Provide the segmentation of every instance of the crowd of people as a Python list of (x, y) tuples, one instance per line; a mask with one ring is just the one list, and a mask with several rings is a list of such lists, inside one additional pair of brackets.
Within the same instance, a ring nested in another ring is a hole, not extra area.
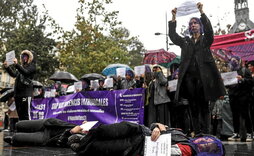
[[(231, 141), (253, 141), (254, 115), (254, 61), (250, 61), (246, 62), (237, 56), (231, 56), (229, 61), (223, 61), (213, 57), (210, 48), (213, 42), (213, 30), (210, 22), (203, 10), (203, 4), (198, 3), (197, 7), (201, 14), (201, 18), (191, 18), (189, 22), (189, 27), (190, 37), (181, 37), (176, 32), (176, 17), (177, 9), (172, 9), (172, 20), (168, 22), (169, 28), (169, 37), (174, 44), (181, 47), (181, 63), (171, 65), (170, 69), (171, 75), (167, 77), (162, 71), (160, 66), (156, 65), (151, 68), (147, 66), (144, 74), (140, 76), (135, 76), (134, 70), (127, 70), (124, 78), (118, 77), (113, 75), (113, 87), (106, 88), (104, 84), (104, 79), (99, 79), (99, 85), (96, 89), (90, 86), (90, 82), (84, 79), (82, 81), (82, 90), (76, 90), (70, 93), (78, 91), (110, 90), (123, 89), (146, 88), (145, 97), (145, 117), (144, 125), (132, 124), (127, 122), (111, 125), (107, 128), (102, 126), (88, 132), (85, 136), (75, 138), (70, 136), (77, 133), (82, 133), (79, 127), (71, 124), (69, 125), (61, 121), (55, 119), (35, 121), (31, 122), (24, 121), (17, 123), (17, 131), (20, 131), (22, 135), (17, 134), (14, 136), (5, 140), (13, 145), (26, 143), (31, 144), (44, 145), (48, 143), (59, 144), (64, 141), (60, 139), (67, 139), (68, 144), (75, 152), (83, 154), (96, 153), (100, 154), (110, 147), (101, 145), (106, 137), (110, 146), (115, 145), (118, 149), (115, 148), (108, 151), (128, 154), (135, 151), (136, 155), (140, 154), (144, 134), (145, 135), (152, 135), (153, 140), (156, 140), (160, 134), (164, 131), (174, 134), (172, 127), (181, 128), (179, 132), (184, 138), (202, 136), (211, 134), (223, 139), (221, 132), (225, 120), (230, 120), (232, 124), (233, 132), (227, 133), (226, 138)], [(12, 76), (16, 78), (14, 89), (14, 97), (19, 119), (20, 120), (28, 120), (28, 108), (32, 98), (44, 98), (43, 94), (46, 89), (43, 88), (34, 90), (32, 84), (28, 81), (32, 79), (35, 71), (35, 64), (32, 63), (33, 57), (31, 52), (26, 50), (21, 53), (21, 65), (17, 64), (17, 59), (14, 60), (14, 70), (4, 63), (5, 70)], [(237, 83), (229, 86), (224, 86), (221, 72), (237, 71)], [(56, 82), (53, 86), (56, 92), (54, 96), (62, 96), (67, 94), (66, 90), (60, 82)], [(190, 144), (190, 139), (184, 140), (175, 142), (179, 148), (185, 148), (184, 145), (188, 145), (192, 152), (188, 155), (194, 155), (195, 147)], [(117, 131), (119, 127), (123, 128), (127, 125), (131, 125), (136, 131), (130, 135), (128, 129), (122, 133)], [(171, 91), (168, 86), (168, 81), (178, 79), (177, 87), (175, 91)], [(57, 123), (58, 131), (53, 134), (49, 134), (50, 125)], [(31, 141), (23, 136), (38, 136), (37, 142)], [(30, 130), (33, 125), (37, 125), (37, 131), (31, 131), (24, 128), (28, 125)], [(232, 118), (226, 118), (223, 114), (227, 111)], [(121, 148), (117, 146), (116, 140), (123, 143)], [(36, 133), (33, 135), (22, 134), (26, 132), (31, 133)], [(156, 123), (150, 130), (147, 128)], [(114, 130), (109, 134), (106, 130)], [(130, 140), (132, 144), (127, 144)], [(96, 139), (102, 137), (103, 139)]]

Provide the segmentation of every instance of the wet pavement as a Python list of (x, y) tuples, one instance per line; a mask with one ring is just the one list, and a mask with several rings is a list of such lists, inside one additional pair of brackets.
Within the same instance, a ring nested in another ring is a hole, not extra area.
[[(27, 146), (23, 147), (13, 147), (3, 141), (3, 137), (10, 134), (8, 133), (10, 132), (0, 132), (0, 156), (76, 156), (76, 155), (71, 149), (67, 148), (46, 147), (31, 147)], [(241, 141), (235, 142), (223, 141), (226, 151), (226, 156), (254, 156), (254, 142), (239, 142)]]

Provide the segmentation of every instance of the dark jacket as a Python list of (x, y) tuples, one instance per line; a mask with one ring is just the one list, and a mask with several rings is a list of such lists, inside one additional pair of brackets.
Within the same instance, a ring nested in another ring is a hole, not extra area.
[[(36, 71), (36, 66), (34, 62), (33, 61), (33, 57), (34, 59), (32, 52), (28, 51), (29, 50), (24, 50), (23, 52), (22, 50), (21, 56), (22, 54), (26, 54), (29, 56), (28, 63), (24, 65), (22, 61), (20, 66), (20, 64), (16, 64), (13, 68), (9, 66), (6, 68), (5, 68), (9, 75), (15, 78), (16, 78), (14, 88), (14, 97), (32, 97), (33, 91), (33, 87), (32, 80)], [(27, 85), (23, 83), (22, 82), (22, 78), (26, 80), (24, 81), (30, 82), (32, 82)]]
[[(145, 136), (151, 136), (151, 131), (156, 126), (151, 125), (151, 130), (148, 128), (142, 125), (137, 124), (129, 122), (123, 122), (107, 125), (100, 125), (99, 127), (91, 129), (87, 135), (81, 140), (80, 147), (75, 151), (80, 155), (88, 156), (92, 155), (101, 156), (132, 156), (143, 155), (144, 147)], [(189, 138), (185, 136), (182, 132), (176, 129), (169, 129), (163, 133), (172, 133), (172, 145), (178, 143), (192, 146), (189, 142)]]
[(178, 102), (181, 96), (179, 91), (182, 85), (183, 80), (186, 74), (186, 72), (190, 64), (193, 54), (197, 64), (200, 73), (200, 77), (204, 88), (204, 93), (206, 101), (207, 100), (215, 101), (218, 97), (225, 95), (225, 90), (223, 82), (220, 74), (216, 66), (215, 62), (211, 53), (210, 48), (213, 42), (213, 30), (210, 22), (206, 15), (202, 13), (201, 20), (204, 27), (204, 35), (201, 35), (197, 42), (195, 43), (188, 37), (183, 37), (179, 36), (176, 32), (176, 22), (169, 21), (168, 26), (169, 24), (169, 36), (172, 42), (177, 45), (181, 47), (181, 61), (179, 69), (179, 76), (177, 88), (175, 98)]
[(229, 87), (229, 95), (231, 98), (246, 97), (246, 99), (250, 99), (251, 97), (251, 92), (253, 84), (252, 85), (253, 81), (252, 83), (252, 77), (250, 71), (246, 68), (242, 68), (238, 70), (237, 71), (238, 75), (242, 76), (243, 79), (240, 81), (238, 81), (238, 84), (229, 86), (228, 89)]
[(157, 105), (167, 103), (171, 101), (167, 93), (167, 83), (168, 83), (167, 79), (163, 74), (162, 72), (155, 72), (154, 75), (155, 75), (154, 84), (154, 105)]

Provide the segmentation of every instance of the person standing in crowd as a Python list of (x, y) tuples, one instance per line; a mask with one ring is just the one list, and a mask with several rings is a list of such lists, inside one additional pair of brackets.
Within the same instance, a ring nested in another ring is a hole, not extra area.
[(190, 19), (189, 24), (189, 30), (191, 37), (186, 36), (182, 37), (176, 33), (176, 18), (177, 8), (172, 10), (172, 20), (168, 22), (169, 28), (169, 36), (172, 42), (176, 45), (181, 46), (181, 63), (179, 69), (179, 75), (176, 93), (175, 94), (175, 99), (176, 103), (180, 101), (180, 99), (187, 99), (190, 106), (190, 110), (192, 118), (193, 130), (193, 135), (200, 133), (209, 133), (210, 115), (209, 105), (209, 101), (214, 101), (220, 97), (225, 95), (225, 88), (220, 74), (217, 68), (213, 57), (210, 50), (210, 46), (212, 45), (214, 39), (213, 36), (214, 36), (212, 26), (209, 20), (203, 10), (203, 6), (200, 2), (196, 4), (198, 9), (201, 14), (201, 18), (194, 17)]
[[(251, 96), (252, 94), (251, 99), (250, 111), (252, 124), (252, 129), (253, 133), (251, 134), (254, 134), (254, 104), (253, 106), (254, 100), (254, 60), (250, 61), (248, 63), (248, 69), (250, 70), (252, 77), (252, 87)], [(254, 139), (254, 136), (253, 137)]]
[(118, 81), (118, 89), (132, 89), (136, 88), (136, 81), (134, 79), (135, 74), (134, 73), (132, 70), (127, 70), (126, 73), (125, 78), (124, 80), (120, 80), (122, 79), (119, 77), (120, 79)]
[(14, 95), (17, 112), (18, 112), (19, 120), (29, 120), (29, 115), (30, 105), (33, 94), (33, 87), (32, 80), (36, 71), (36, 66), (34, 61), (34, 57), (32, 52), (28, 50), (23, 50), (25, 51), (22, 51), (20, 56), (21, 62), (21, 64), (18, 64), (18, 60), (16, 58), (13, 60), (14, 64), (14, 66), (8, 66), (6, 61), (4, 62), (4, 66), (9, 75), (16, 78), (15, 80), (14, 91)]
[(227, 139), (230, 141), (239, 141), (237, 140), (246, 141), (252, 141), (251, 135), (252, 131), (252, 126), (250, 118), (250, 109), (251, 89), (252, 85), (251, 84), (251, 74), (249, 70), (245, 67), (245, 65), (239, 57), (235, 56), (233, 56), (230, 61), (229, 64), (232, 71), (237, 71), (238, 77), (237, 75), (238, 83), (234, 85), (229, 86), (229, 96), (230, 104), (232, 112), (233, 119), (234, 135)]
[(162, 70), (160, 66), (154, 66), (152, 69), (153, 75), (153, 79), (150, 83), (148, 87), (148, 99), (149, 101), (147, 113), (148, 114), (147, 121), (148, 119), (147, 124), (149, 125), (153, 123), (160, 123), (171, 126), (170, 125), (170, 117), (169, 106), (168, 106), (170, 101), (171, 101), (168, 95), (167, 94), (167, 79), (163, 74)]

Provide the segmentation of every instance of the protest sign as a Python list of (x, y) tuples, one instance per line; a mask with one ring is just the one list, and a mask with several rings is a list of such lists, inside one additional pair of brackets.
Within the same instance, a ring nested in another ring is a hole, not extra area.
[(187, 1), (186, 1), (183, 3), (178, 7), (177, 8), (177, 13), (176, 15), (177, 17), (190, 15), (191, 14), (199, 12), (199, 10), (197, 8), (197, 1), (195, 0), (189, 0)]
[(145, 66), (143, 65), (141, 66), (136, 66), (134, 67), (134, 71), (136, 76), (140, 76), (145, 73)]
[(7, 53), (6, 54), (6, 61), (8, 66), (15, 63), (13, 61), (15, 58), (15, 51), (13, 50)]
[(126, 74), (126, 68), (117, 68), (116, 71), (117, 76), (123, 77), (124, 78)]
[(176, 91), (177, 85), (178, 80), (170, 80), (172, 81), (168, 81), (168, 88), (170, 92)]
[(237, 75), (238, 75), (236, 71), (231, 72), (221, 73), (221, 76), (223, 80), (223, 82), (225, 86), (237, 84), (238, 82)]
[(160, 135), (160, 136), (157, 141), (153, 141), (151, 140), (151, 136), (146, 136), (145, 138), (144, 155), (145, 156), (171, 156), (171, 134), (163, 134), (165, 135)]

